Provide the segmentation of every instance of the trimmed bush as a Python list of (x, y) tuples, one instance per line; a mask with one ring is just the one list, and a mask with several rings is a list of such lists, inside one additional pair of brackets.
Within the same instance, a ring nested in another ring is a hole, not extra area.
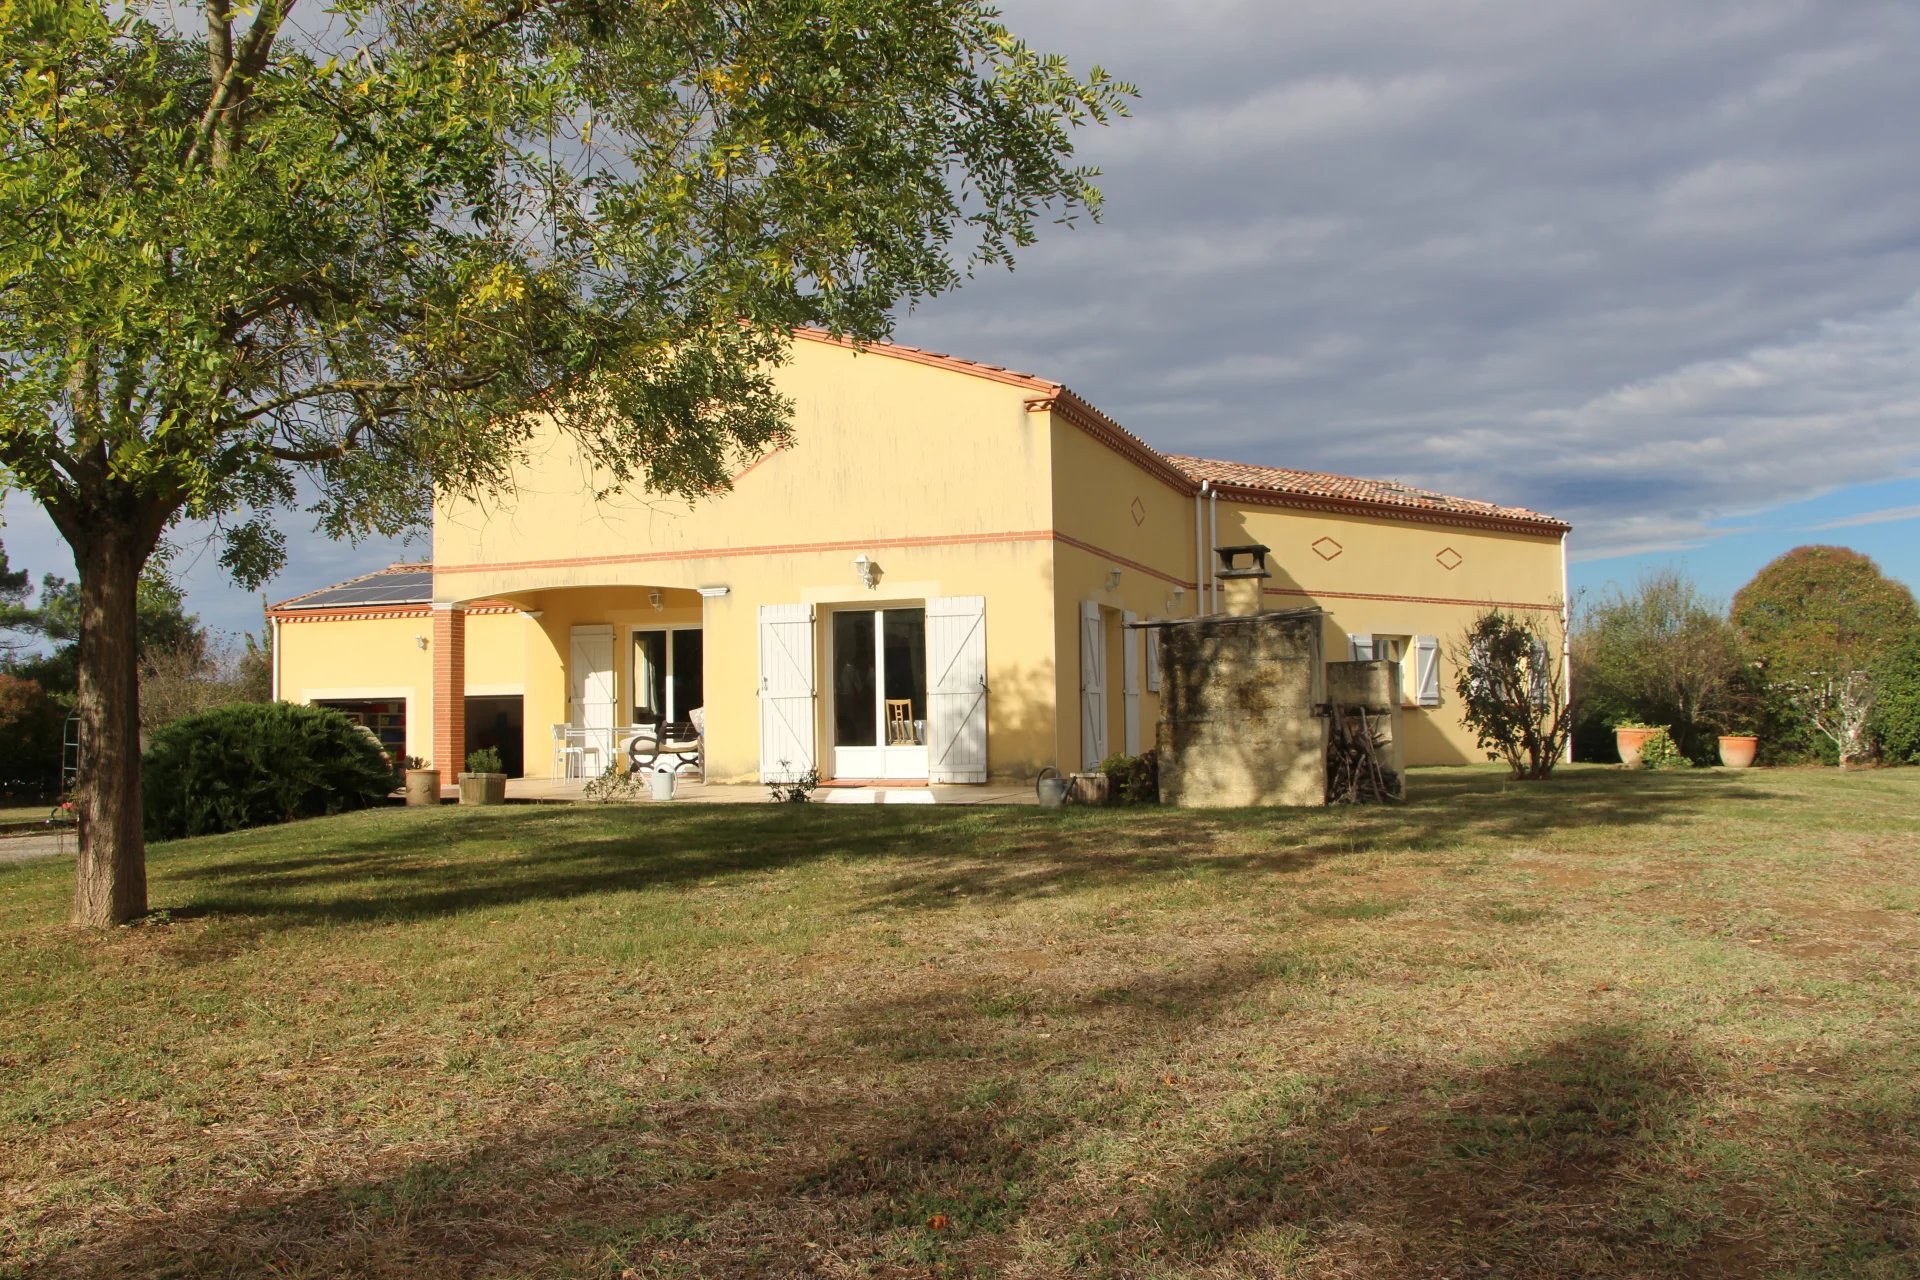
[(285, 703), (230, 705), (187, 717), (155, 733), (143, 761), (146, 838), (160, 840), (224, 832), (370, 807), (395, 788), (395, 775), (376, 742), (338, 710)]

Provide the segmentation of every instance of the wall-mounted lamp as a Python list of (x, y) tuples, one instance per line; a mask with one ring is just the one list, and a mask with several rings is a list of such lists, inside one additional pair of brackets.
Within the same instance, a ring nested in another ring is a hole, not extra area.
[(422, 650), (427, 650), (429, 642), (427, 636), (423, 634), (416, 634), (414, 641), (417, 647)]
[(649, 604), (655, 611), (659, 611), (663, 609), (663, 600), (662, 593), (657, 589), (649, 592), (647, 599)]
[(1183, 587), (1175, 586), (1168, 598), (1166, 607), (1169, 614), (1178, 613), (1181, 609), (1186, 591)]
[(1106, 577), (1106, 589), (1111, 591), (1117, 589), (1122, 579), (1122, 570), (1118, 568), (1111, 568)]
[(855, 558), (853, 565), (862, 584), (870, 590), (875, 589), (880, 575), (880, 566), (864, 553)]

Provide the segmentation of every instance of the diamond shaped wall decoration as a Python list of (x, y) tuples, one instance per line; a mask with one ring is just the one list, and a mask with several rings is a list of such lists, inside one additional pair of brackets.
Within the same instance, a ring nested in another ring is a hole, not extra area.
[(1464, 557), (1449, 545), (1436, 554), (1435, 558), (1442, 568), (1448, 571), (1454, 570), (1464, 561)]
[(1344, 550), (1343, 546), (1336, 540), (1330, 537), (1323, 536), (1311, 544), (1311, 549), (1324, 560), (1330, 561), (1338, 557)]
[(1146, 510), (1141, 499), (1137, 496), (1133, 499), (1130, 509), (1133, 520), (1136, 526), (1142, 525), (1146, 517)]

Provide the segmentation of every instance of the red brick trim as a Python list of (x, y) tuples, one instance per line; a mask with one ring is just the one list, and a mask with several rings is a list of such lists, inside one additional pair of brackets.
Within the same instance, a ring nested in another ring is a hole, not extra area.
[(779, 446), (761, 455), (730, 477), (729, 484), (736, 484), (745, 476), (780, 454), (788, 451), (791, 446)]
[(1181, 588), (1189, 590), (1195, 589), (1195, 584), (1189, 580), (1184, 580), (1091, 543), (1086, 542), (1057, 531), (1053, 535), (1055, 541), (1090, 553), (1117, 564), (1134, 570)]
[(1164, 456), (1085, 400), (1063, 387), (1053, 395), (1029, 400), (1025, 404), (1029, 412), (1051, 411), (1099, 443), (1116, 452), (1184, 496), (1199, 492), (1199, 483), (1172, 463)]
[(956, 372), (1027, 389), (1054, 393), (1063, 389), (1060, 384), (1025, 373), (891, 342), (859, 344), (848, 339), (835, 337), (823, 329), (799, 328), (793, 331), (797, 337), (825, 345), (836, 346), (861, 354), (869, 353)]
[(1559, 603), (1538, 603), (1462, 598), (1428, 597), (1424, 596), (1323, 591), (1298, 588), (1265, 587), (1262, 594), (1276, 596), (1424, 604), (1454, 606), (1560, 612), (1562, 607)]
[[(276, 605), (267, 610), (267, 617), (286, 623), (320, 622), (388, 618), (425, 617), (432, 611), (429, 603), (399, 605), (378, 605), (305, 608)], [(518, 612), (520, 607), (505, 602), (485, 601), (464, 605), (467, 614), (493, 615)]]
[(979, 534), (912, 537), (850, 539), (816, 543), (781, 544), (537, 560), (450, 565), (436, 569), (436, 576), (484, 572), (662, 562), (875, 549), (1045, 541), (1055, 536), (1050, 529)]
[(443, 783), (453, 781), (464, 767), (465, 717), (465, 610), (456, 606), (432, 608), (432, 763), (440, 772)]

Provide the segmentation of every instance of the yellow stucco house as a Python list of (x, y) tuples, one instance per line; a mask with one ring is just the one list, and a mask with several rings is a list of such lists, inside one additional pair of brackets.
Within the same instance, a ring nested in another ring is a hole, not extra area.
[(1546, 515), (1379, 482), (1159, 453), (1057, 382), (894, 344), (855, 349), (821, 334), (801, 333), (777, 380), (796, 406), (793, 445), (743, 467), (730, 491), (693, 504), (644, 493), (593, 503), (592, 463), (557, 433), (518, 471), (511, 500), (444, 503), (435, 515), (431, 565), (401, 566), (272, 606), (277, 697), (349, 709), (396, 749), (456, 770), (473, 745), (499, 745), (512, 772), (543, 776), (557, 768), (555, 725), (572, 724), (591, 749), (572, 765), (595, 771), (612, 761), (622, 725), (703, 711), (707, 778), (751, 782), (818, 768), (823, 778), (963, 782), (1029, 776), (1047, 764), (1070, 770), (1152, 745), (1159, 702), (1153, 634), (1127, 623), (1216, 613), (1228, 607), (1212, 548), (1263, 543), (1273, 575), (1255, 588), (1267, 607), (1323, 606), (1328, 656), (1384, 658), (1401, 664), (1408, 763), (1455, 763), (1483, 758), (1460, 720), (1445, 655), (1475, 613), (1491, 604), (1558, 615), (1565, 597), (1565, 524)]

